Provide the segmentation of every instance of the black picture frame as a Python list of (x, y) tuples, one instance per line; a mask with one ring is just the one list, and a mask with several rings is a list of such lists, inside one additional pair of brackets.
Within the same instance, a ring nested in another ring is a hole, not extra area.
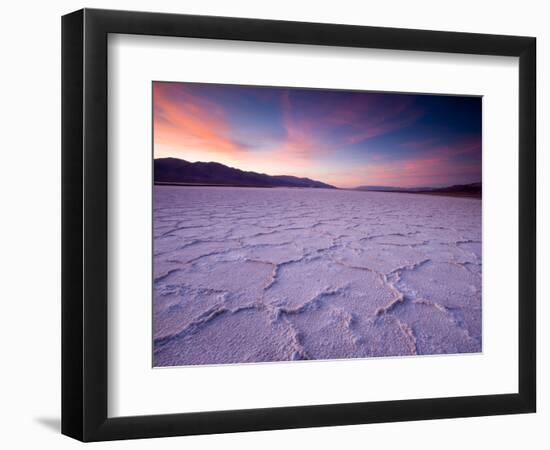
[[(536, 54), (536, 38), (525, 37), (264, 20), (85, 9), (62, 17), (62, 433), (83, 441), (91, 441), (341, 425), (535, 412), (536, 406)], [(299, 44), (507, 56), (519, 57), (519, 289), (519, 381), (518, 392), (492, 395), (271, 408), (109, 418), (107, 414), (108, 385), (107, 330), (107, 197), (107, 38), (110, 33), (201, 38)]]

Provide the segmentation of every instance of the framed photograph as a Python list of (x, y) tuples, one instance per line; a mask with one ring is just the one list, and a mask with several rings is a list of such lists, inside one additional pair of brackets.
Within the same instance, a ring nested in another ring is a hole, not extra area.
[(536, 158), (536, 38), (342, 25), (83, 9), (62, 18), (62, 287), (62, 433), (83, 441), (93, 441), (536, 412), (535, 318)]

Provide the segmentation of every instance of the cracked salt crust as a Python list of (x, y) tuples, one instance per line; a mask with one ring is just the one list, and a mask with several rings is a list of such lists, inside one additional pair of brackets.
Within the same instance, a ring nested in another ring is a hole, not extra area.
[(154, 366), (171, 366), (408, 355), (481, 352), (481, 200), (475, 199), (412, 194), (316, 189), (201, 187), (156, 186), (154, 193)]

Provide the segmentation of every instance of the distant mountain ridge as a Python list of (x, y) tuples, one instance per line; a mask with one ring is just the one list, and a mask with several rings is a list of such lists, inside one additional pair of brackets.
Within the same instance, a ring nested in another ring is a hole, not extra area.
[(458, 195), (481, 196), (482, 192), (482, 182), (475, 182), (477, 183), (463, 184), (437, 188), (431, 187), (406, 188), (387, 186), (360, 186), (354, 189), (356, 190), (365, 191), (392, 192), (413, 193), (454, 194)]
[(359, 186), (353, 189), (355, 190), (368, 191), (373, 191), (396, 192), (411, 192), (424, 191), (434, 189), (432, 188), (424, 187), (406, 188), (390, 186), (373, 186), (367, 185), (365, 186)]
[(213, 185), (251, 187), (299, 187), (337, 189), (334, 186), (307, 178), (303, 178), (286, 175), (273, 176), (261, 173), (244, 171), (214, 162), (198, 162), (192, 163), (185, 160), (174, 158), (162, 158), (154, 160), (154, 181), (158, 184), (207, 185)]

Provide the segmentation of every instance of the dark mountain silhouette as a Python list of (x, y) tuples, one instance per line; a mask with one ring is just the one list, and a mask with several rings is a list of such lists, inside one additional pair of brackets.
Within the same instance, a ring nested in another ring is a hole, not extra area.
[(413, 193), (436, 194), (456, 195), (463, 196), (481, 197), (482, 191), (482, 186), (481, 181), (477, 183), (475, 183), (460, 185), (455, 185), (437, 188), (429, 187), (406, 188), (386, 186), (360, 186), (354, 189), (364, 191), (393, 192)]
[(336, 189), (335, 187), (315, 180), (285, 175), (273, 176), (260, 173), (244, 171), (213, 162), (198, 162), (192, 163), (184, 160), (173, 158), (154, 159), (154, 178), (155, 184), (202, 185), (214, 185), (249, 187), (293, 187), (326, 188)]

